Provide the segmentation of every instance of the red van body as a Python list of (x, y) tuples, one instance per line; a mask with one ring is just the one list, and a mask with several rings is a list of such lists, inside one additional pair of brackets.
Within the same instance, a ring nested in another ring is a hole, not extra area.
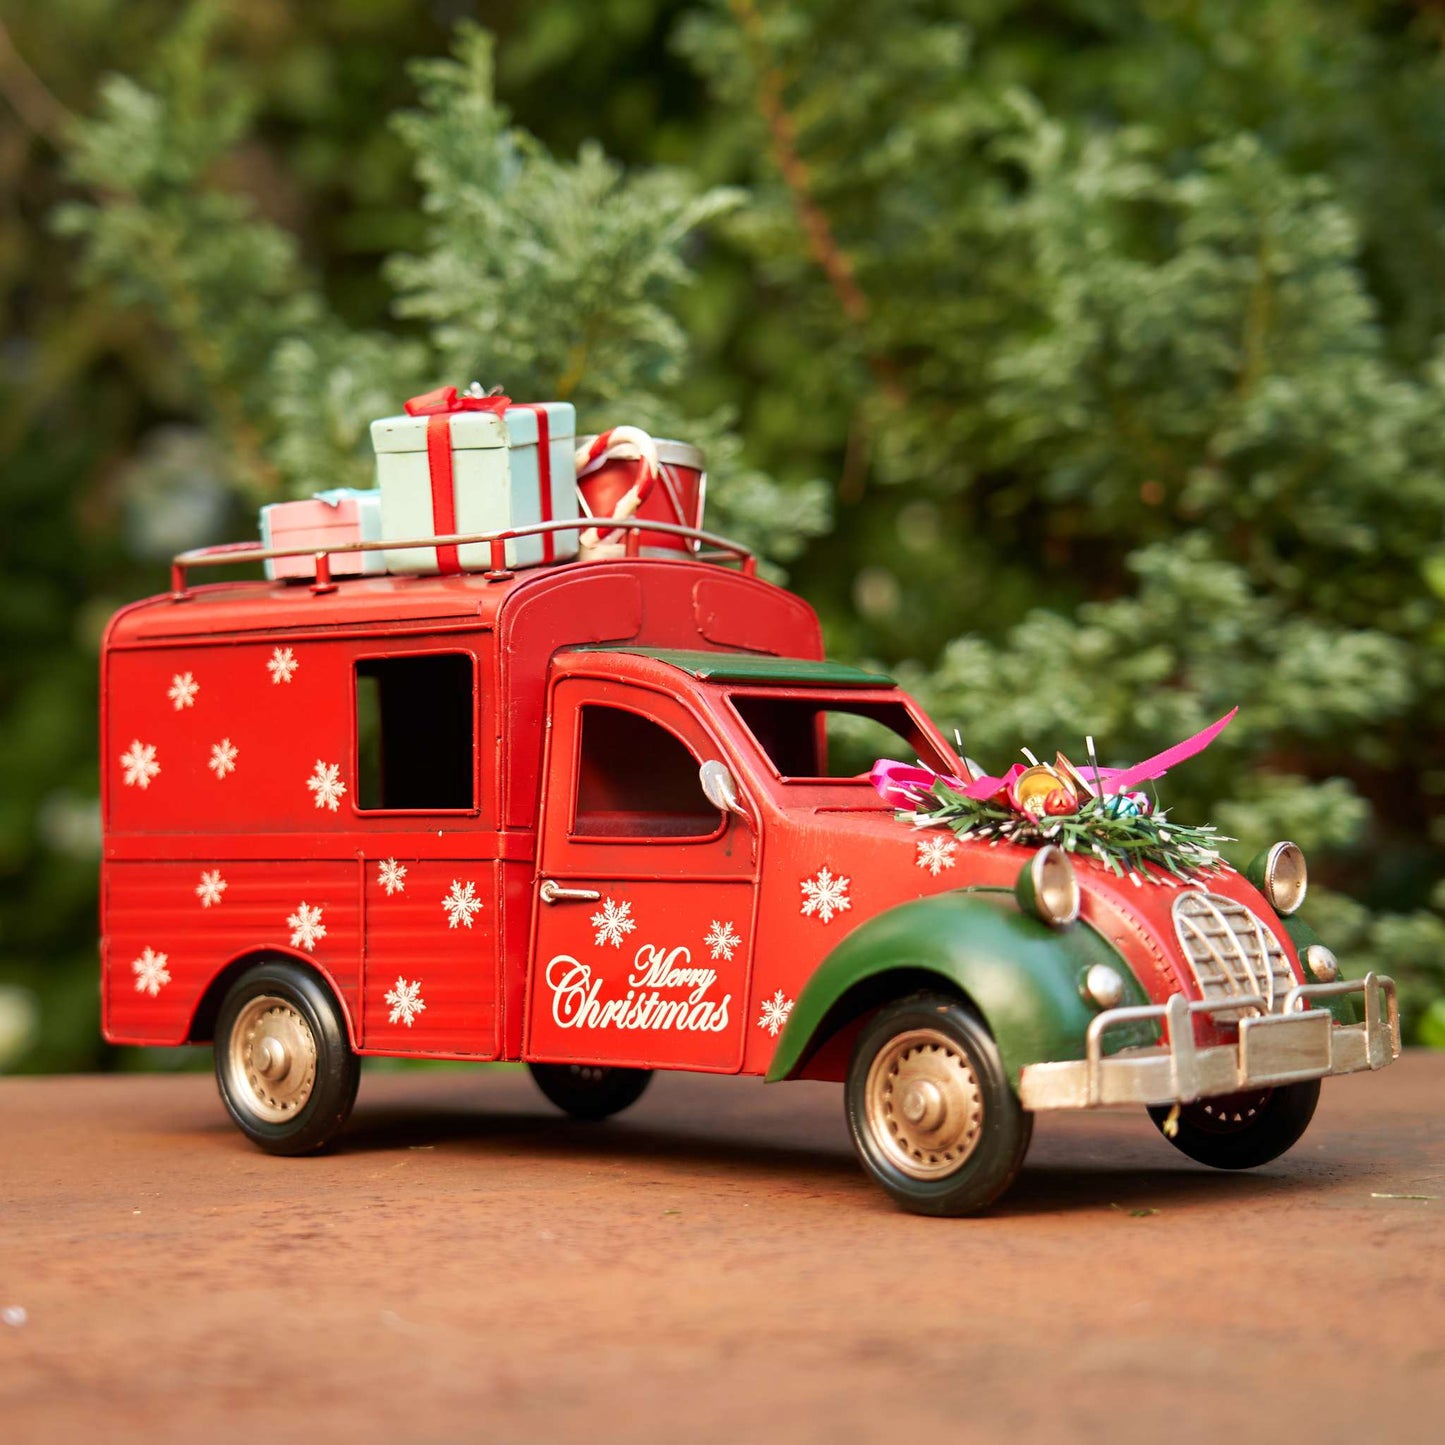
[[(541, 768), (550, 725), (548, 681), (601, 693), (635, 687), (684, 734), (701, 727), (687, 705), (695, 678), (642, 657), (578, 651), (599, 644), (821, 658), (818, 619), (803, 601), (769, 583), (699, 562), (619, 561), (532, 570), (495, 582), (480, 576), (364, 579), (321, 594), (282, 583), (222, 584), (136, 603), (117, 614), (105, 635), (102, 686), (104, 860), (102, 880), (103, 1028), (110, 1042), (154, 1045), (206, 1040), (228, 977), (256, 956), (291, 956), (322, 974), (342, 1004), (357, 1052), (516, 1060), (527, 1053), (524, 1009), (537, 877)], [(359, 790), (358, 687), (369, 665), (455, 658), (468, 672), (467, 707), (474, 720), (470, 796), (455, 807), (391, 807)], [(591, 869), (632, 885), (634, 918), (646, 910), (644, 875), (730, 872), (755, 880), (754, 850), (651, 842), (601, 844)], [(733, 948), (729, 1038), (712, 1040), (711, 1067), (739, 1067), (747, 967)], [(659, 944), (682, 935), (685, 887), (663, 889), (652, 921)], [(424, 1010), (393, 1022), (385, 997), (399, 979), (421, 982)], [(163, 986), (140, 988), (132, 964), (147, 953), (165, 957)], [(731, 926), (752, 936), (753, 887), (741, 886)], [(658, 695), (656, 672), (665, 670), (669, 697)], [(561, 836), (545, 852), (567, 851)]]

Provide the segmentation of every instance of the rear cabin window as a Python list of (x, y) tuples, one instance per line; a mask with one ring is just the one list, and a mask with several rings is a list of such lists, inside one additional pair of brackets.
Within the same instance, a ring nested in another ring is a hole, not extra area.
[(780, 777), (793, 780), (849, 780), (866, 776), (878, 758), (891, 758), (910, 763), (916, 758), (936, 771), (951, 771), (901, 701), (850, 701), (833, 697), (814, 700), (761, 695), (732, 695), (731, 702)]
[(701, 791), (698, 759), (675, 734), (648, 718), (619, 708), (586, 704), (580, 711), (581, 738), (574, 827), (574, 836), (613, 839), (634, 838), (702, 839), (717, 834), (723, 819)]
[(361, 810), (448, 811), (474, 809), (474, 746), (476, 719), (473, 659), (467, 653), (364, 659), (356, 663), (356, 720), (358, 805)]

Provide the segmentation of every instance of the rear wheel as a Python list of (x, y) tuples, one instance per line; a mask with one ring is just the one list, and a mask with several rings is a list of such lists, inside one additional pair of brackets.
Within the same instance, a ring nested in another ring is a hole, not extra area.
[(534, 1063), (527, 1066), (544, 1096), (560, 1109), (576, 1118), (597, 1121), (626, 1109), (638, 1100), (651, 1081), (652, 1073), (648, 1070), (578, 1064), (546, 1064)]
[(1150, 1117), (1175, 1147), (1194, 1160), (1215, 1168), (1235, 1170), (1251, 1168), (1270, 1162), (1290, 1149), (1304, 1134), (1314, 1114), (1320, 1093), (1320, 1081), (1316, 1080), (1200, 1100), (1180, 1108), (1172, 1138), (1167, 1127), (1173, 1106), (1149, 1106)]
[(944, 1216), (966, 1215), (984, 1209), (1004, 1193), (1020, 1170), (1031, 1137), (1032, 1115), (1022, 1108), (1008, 1081), (995, 1041), (980, 1020), (955, 998), (922, 993), (881, 1010), (862, 1031), (856, 1043), (845, 1088), (847, 1119), (863, 1169), (899, 1204), (914, 1213)]
[(318, 1151), (331, 1142), (350, 1116), (359, 1083), (360, 1061), (350, 1049), (341, 1010), (328, 989), (312, 972), (289, 963), (267, 962), (249, 970), (231, 987), (219, 1011), (215, 1036), (215, 1067), (220, 1094), (233, 1120), (247, 1137), (270, 1153), (290, 1156)]

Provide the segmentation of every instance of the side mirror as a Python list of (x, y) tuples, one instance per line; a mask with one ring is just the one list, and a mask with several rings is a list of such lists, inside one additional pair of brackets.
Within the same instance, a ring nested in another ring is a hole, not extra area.
[(699, 780), (703, 791), (708, 800), (721, 811), (734, 814), (746, 821), (750, 821), (748, 814), (739, 801), (736, 783), (728, 767), (722, 761), (711, 760), (703, 762), (699, 771)]

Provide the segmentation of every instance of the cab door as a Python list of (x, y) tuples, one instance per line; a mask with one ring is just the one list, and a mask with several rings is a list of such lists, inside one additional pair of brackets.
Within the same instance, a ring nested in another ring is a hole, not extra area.
[(707, 801), (698, 778), (700, 765), (724, 755), (697, 717), (668, 694), (598, 679), (563, 679), (554, 693), (552, 736), (544, 782), (538, 886), (534, 917), (527, 1055), (531, 1060), (735, 1072), (741, 1065), (752, 948), (757, 876), (754, 834), (746, 822)]

